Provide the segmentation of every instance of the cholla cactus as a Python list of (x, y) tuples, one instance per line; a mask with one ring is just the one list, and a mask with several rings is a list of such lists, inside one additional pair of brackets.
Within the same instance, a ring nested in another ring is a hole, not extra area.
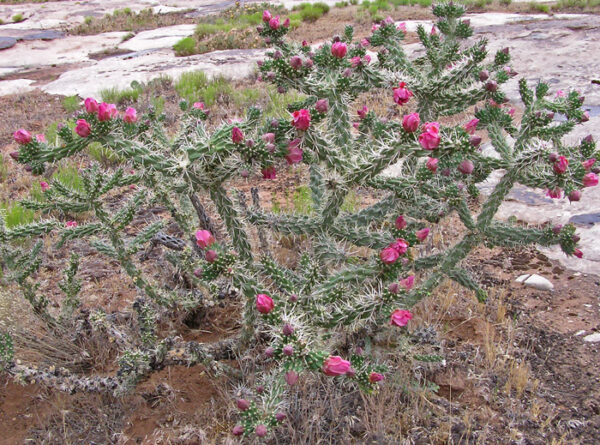
[[(548, 98), (548, 86), (540, 82), (533, 92), (523, 80), (519, 85), (525, 109), (520, 125), (515, 122), (500, 86), (516, 73), (508, 66), (510, 55), (503, 49), (487, 62), (486, 40), (467, 43), (472, 31), (461, 6), (450, 3), (433, 7), (439, 21), (430, 34), (421, 26), (417, 31), (426, 53), (410, 60), (400, 46), (406, 30), (388, 19), (373, 27), (372, 36), (355, 43), (350, 25), (343, 35), (316, 48), (285, 40), (289, 24), (265, 11), (259, 33), (275, 45), (259, 68), (262, 80), (274, 82), (280, 90), (297, 89), (306, 99), (290, 106), (290, 118), (264, 119), (258, 109), (250, 109), (242, 122), (224, 124), (211, 131), (203, 124), (208, 112), (202, 104), (184, 105), (185, 117), (180, 133), (172, 140), (163, 131), (160, 117), (151, 113), (141, 118), (130, 107), (121, 119), (115, 106), (87, 99), (73, 133), (67, 126), (60, 129), (60, 146), (34, 140), (24, 129), (14, 134), (21, 147), (13, 157), (39, 175), (48, 164), (80, 152), (91, 142), (100, 142), (128, 161), (136, 173), (110, 172), (94, 167), (82, 173), (83, 191), (76, 191), (57, 180), (47, 186), (43, 201), (23, 201), (26, 207), (43, 211), (88, 212), (96, 217), (82, 226), (49, 220), (9, 230), (0, 226), (0, 239), (5, 242), (58, 230), (61, 245), (76, 239), (86, 239), (94, 249), (119, 263), (138, 288), (139, 296), (134, 305), (140, 339), (128, 338), (108, 315), (98, 311), (89, 316), (91, 325), (108, 333), (123, 348), (118, 375), (107, 380), (46, 378), (43, 371), (8, 365), (8, 372), (72, 390), (125, 390), (155, 369), (168, 365), (202, 363), (227, 372), (217, 361), (256, 348), (258, 338), (270, 340), (263, 354), (266, 371), (259, 391), (237, 401), (242, 421), (233, 434), (263, 436), (286, 417), (281, 404), (287, 388), (309, 371), (346, 379), (366, 391), (375, 389), (386, 373), (385, 363), (376, 363), (359, 351), (349, 356), (333, 333), (374, 332), (388, 324), (400, 329), (412, 320), (410, 309), (447, 277), (475, 291), (482, 301), (486, 293), (460, 264), (475, 246), (560, 245), (566, 254), (581, 256), (573, 226), (525, 228), (493, 220), (500, 205), (516, 183), (546, 189), (552, 197), (579, 199), (581, 188), (598, 184), (593, 158), (598, 156), (592, 136), (571, 147), (560, 139), (586, 118), (578, 92)], [(224, 285), (245, 302), (240, 335), (214, 344), (182, 343), (174, 338), (157, 338), (156, 319), (176, 307), (194, 309), (209, 303)], [(230, 179), (255, 167), (267, 180), (275, 177), (284, 158), (286, 163), (307, 165), (313, 213), (282, 215), (261, 211), (256, 193), (251, 207), (244, 196), (227, 190)], [(63, 323), (67, 315), (75, 317), (79, 301), (76, 258), (69, 264), (62, 287), (66, 294), (61, 320), (49, 313), (45, 299), (36, 295), (34, 280), (42, 249), (39, 243), (30, 254), (5, 249), (5, 258), (29, 301), (48, 323)], [(189, 290), (166, 290), (143, 275), (135, 254), (159, 242), (171, 249), (166, 258), (193, 284)], [(427, 238), (430, 226), (455, 211), (465, 227), (463, 238), (443, 253), (420, 255), (417, 246)], [(176, 239), (161, 232), (167, 221), (154, 221), (132, 238), (124, 231), (141, 208), (159, 202), (169, 210), (172, 219), (193, 241)], [(303, 235), (308, 240), (293, 270), (277, 262), (269, 252), (265, 228), (285, 235)], [(382, 118), (355, 101), (360, 94), (377, 89), (386, 91), (403, 115), (399, 120)], [(379, 201), (351, 213), (341, 210), (347, 194), (359, 187), (371, 189)], [(479, 195), (477, 185), (488, 179), (493, 171), (502, 171), (502, 178), (475, 214), (469, 208), (468, 199)], [(135, 187), (130, 200), (117, 210), (107, 210), (106, 197), (111, 191)], [(228, 232), (221, 237), (197, 196), (209, 196)], [(456, 126), (441, 125), (438, 118), (465, 112), (476, 104), (475, 116)], [(495, 152), (493, 156), (482, 153), (476, 131), (486, 131)], [(357, 258), (350, 253), (353, 246), (371, 249), (369, 258)], [(252, 247), (248, 226), (258, 227), (260, 245)], [(387, 167), (399, 163), (399, 172), (395, 177), (382, 174)], [(567, 117), (561, 124), (553, 122), (554, 112)]]

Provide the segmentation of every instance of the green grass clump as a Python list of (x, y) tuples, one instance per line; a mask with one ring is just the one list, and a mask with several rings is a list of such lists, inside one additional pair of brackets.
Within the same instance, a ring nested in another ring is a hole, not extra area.
[(338, 1), (340, 2), (336, 2), (335, 5), (336, 8), (345, 8), (349, 6), (349, 3), (346, 1)]
[(313, 213), (314, 209), (314, 204), (312, 199), (310, 187), (306, 185), (304, 185), (296, 188), (292, 196), (292, 201), (294, 212), (300, 214), (307, 215)]
[(23, 21), (24, 19), (23, 15), (20, 13), (19, 13), (12, 16), (12, 20), (14, 23), (18, 23)]
[(196, 54), (196, 40), (192, 37), (185, 37), (176, 43), (173, 48), (177, 56), (187, 56), (191, 55)]
[(9, 170), (3, 154), (0, 153), (0, 182), (4, 182), (7, 179)]
[(108, 148), (101, 144), (97, 142), (93, 142), (87, 146), (86, 150), (89, 156), (93, 159), (105, 166), (109, 166), (116, 165), (124, 161), (124, 160), (115, 153), (112, 149)]
[(115, 87), (101, 90), (100, 95), (102, 101), (107, 103), (120, 104), (133, 103), (137, 101), (140, 95), (143, 91), (143, 87), (140, 83), (136, 82), (132, 82), (132, 87), (124, 89), (120, 89)]
[(83, 192), (83, 186), (81, 177), (78, 169), (75, 165), (65, 164), (60, 166), (53, 174), (51, 178), (59, 181), (68, 187), (79, 192)]
[(329, 12), (330, 8), (328, 5), (322, 2), (312, 4), (308, 3), (303, 3), (294, 7), (293, 10), (298, 12), (290, 15), (290, 21), (294, 18), (298, 18), (302, 21), (307, 22), (313, 22), (319, 19), (325, 14)]
[(68, 96), (62, 99), (62, 105), (64, 109), (67, 113), (73, 113), (79, 109), (80, 107), (80, 98), (76, 95), (72, 96)]
[(6, 226), (8, 229), (33, 222), (35, 218), (35, 212), (32, 210), (26, 209), (18, 203), (2, 202), (0, 205), (0, 211), (3, 211), (5, 216)]

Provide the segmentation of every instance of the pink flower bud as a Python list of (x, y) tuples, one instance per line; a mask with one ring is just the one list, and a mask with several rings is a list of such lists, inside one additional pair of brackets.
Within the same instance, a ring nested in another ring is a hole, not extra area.
[(589, 172), (584, 175), (583, 180), (583, 186), (586, 187), (590, 187), (598, 185), (599, 179), (597, 175), (595, 173)]
[(13, 160), (18, 161), (19, 157), (19, 152), (15, 151), (11, 152), (10, 151), (9, 155)]
[(435, 158), (428, 157), (428, 159), (426, 163), (426, 168), (432, 172), (435, 173), (437, 170), (439, 159)]
[(369, 382), (372, 383), (376, 383), (380, 381), (384, 380), (384, 376), (382, 374), (375, 372), (371, 372), (369, 376)]
[(40, 143), (44, 143), (47, 142), (44, 134), (36, 134), (35, 137), (36, 141)]
[(292, 294), (291, 296), (290, 294), (289, 301), (292, 302), (297, 302), (298, 300), (298, 296), (296, 294)]
[(474, 168), (474, 167), (473, 163), (469, 160), (464, 160), (458, 165), (458, 170), (465, 175), (469, 175), (473, 172)]
[(329, 105), (327, 99), (320, 99), (316, 102), (315, 106), (315, 110), (320, 113), (327, 113)]
[(357, 113), (360, 119), (365, 119), (367, 115), (369, 110), (368, 109), (366, 106), (363, 106), (361, 109), (357, 110)]
[(401, 280), (400, 280), (399, 284), (407, 290), (411, 290), (414, 285), (414, 281), (415, 279), (414, 275), (411, 275), (407, 277)]
[(398, 87), (393, 89), (393, 93), (394, 102), (401, 106), (407, 103), (413, 95), (413, 94), (406, 86), (405, 82), (400, 82)]
[(580, 122), (585, 122), (589, 121), (590, 116), (588, 111), (585, 111), (583, 114), (581, 119)]
[(114, 104), (108, 104), (104, 102), (98, 106), (98, 120), (101, 121), (108, 121), (118, 113)]
[(67, 221), (65, 225), (66, 225), (67, 228), (74, 228), (78, 225), (76, 221), (70, 220), (71, 221)]
[(201, 278), (203, 274), (203, 269), (201, 268), (196, 268), (193, 273), (197, 278)]
[(385, 247), (380, 253), (380, 257), (381, 261), (385, 264), (393, 264), (398, 259), (400, 255), (397, 250), (391, 247)]
[(430, 229), (428, 228), (424, 228), (422, 229), (417, 231), (416, 234), (417, 239), (422, 242), (423, 241), (426, 239), (430, 231)]
[(292, 386), (296, 384), (299, 378), (299, 376), (295, 371), (291, 370), (287, 372), (286, 373), (284, 377), (286, 382), (289, 386)]
[(576, 248), (575, 247), (573, 254), (575, 256), (581, 259), (583, 257), (583, 253), (580, 249)]
[(556, 235), (558, 235), (561, 231), (563, 227), (561, 224), (557, 224), (552, 228), (552, 232)]
[(477, 147), (481, 144), (482, 140), (482, 138), (476, 135), (472, 135), (474, 136), (471, 136), (469, 141), (472, 146)]
[(268, 10), (264, 10), (262, 16), (263, 23), (264, 22), (268, 22), (270, 21), (272, 17), (271, 13)]
[(244, 432), (244, 427), (241, 425), (236, 425), (232, 430), (232, 434), (235, 436), (241, 436)]
[(217, 259), (218, 255), (214, 250), (207, 250), (205, 254), (205, 258), (207, 262), (212, 263)]
[(286, 414), (281, 412), (279, 412), (275, 414), (275, 417), (278, 422), (283, 422), (285, 420), (286, 416)]
[(391, 324), (395, 326), (402, 327), (406, 326), (413, 317), (413, 315), (410, 311), (406, 310), (396, 309), (391, 315), (390, 320)]
[(491, 80), (487, 82), (485, 86), (486, 90), (490, 92), (494, 92), (496, 91), (498, 86), (496, 81)]
[(258, 294), (256, 297), (256, 306), (258, 311), (263, 314), (267, 314), (271, 312), (272, 311), (274, 307), (274, 303), (272, 299), (272, 298), (265, 294)]
[(273, 30), (277, 30), (280, 26), (280, 20), (279, 16), (274, 16), (276, 17), (272, 17), (269, 21), (269, 27)]
[(234, 126), (232, 130), (232, 134), (231, 138), (233, 143), (237, 144), (241, 143), (244, 139), (244, 136), (240, 128)]
[(364, 47), (368, 47), (370, 44), (369, 40), (367, 38), (363, 38), (360, 43)]
[(418, 128), (420, 124), (420, 118), (419, 114), (415, 112), (416, 113), (411, 113), (403, 116), (402, 125), (404, 130), (409, 133), (415, 132)]
[(29, 144), (31, 142), (32, 138), (31, 134), (26, 130), (24, 129), (20, 129), (13, 133), (14, 140), (15, 140), (18, 144), (23, 145)]
[(567, 158), (563, 156), (558, 156), (558, 158), (555, 162), (553, 166), (553, 169), (556, 174), (563, 174), (566, 172), (569, 162)]
[(487, 80), (489, 77), (489, 71), (485, 70), (482, 70), (479, 74), (479, 78), (482, 82)]
[(303, 40), (302, 43), (301, 43), (303, 47), (304, 47), (308, 46), (308, 42), (305, 40)]
[(288, 336), (292, 335), (294, 332), (294, 327), (287, 323), (283, 326), (282, 333), (283, 331), (283, 335)]
[(89, 97), (85, 99), (84, 104), (87, 113), (93, 114), (98, 112), (99, 105), (98, 104), (96, 100), (90, 97)]
[(83, 138), (88, 137), (91, 133), (91, 128), (88, 122), (87, 121), (83, 119), (79, 119), (76, 123), (75, 131), (79, 136)]
[(397, 294), (399, 290), (399, 284), (394, 282), (395, 283), (390, 283), (388, 287), (388, 291), (393, 294)]
[(302, 66), (302, 61), (301, 57), (297, 56), (293, 56), (290, 60), (290, 66), (294, 69), (300, 69)]
[(479, 119), (476, 118), (471, 120), (466, 124), (465, 123), (464, 128), (467, 133), (473, 135), (475, 132), (476, 131), (479, 120)]
[(125, 122), (130, 123), (134, 123), (138, 120), (137, 116), (137, 112), (135, 108), (132, 107), (128, 107), (125, 112), (123, 119)]
[(299, 130), (305, 131), (309, 128), (311, 120), (311, 116), (309, 110), (305, 109), (299, 109), (292, 114), (293, 118), (292, 125)]
[(47, 182), (43, 181), (39, 182), (42, 192), (45, 192), (49, 190), (50, 188), (49, 184)]
[(580, 201), (582, 195), (581, 191), (577, 190), (573, 190), (568, 196), (569, 201), (571, 202), (575, 202)]
[(350, 61), (352, 68), (355, 68), (362, 64), (361, 59), (359, 56), (355, 56), (350, 59)]
[(288, 18), (286, 18), (283, 23), (283, 27), (288, 28), (290, 25), (290, 19)]
[(404, 22), (402, 22), (397, 25), (396, 29), (405, 33), (407, 32), (406, 23)]
[(590, 170), (596, 161), (595, 157), (587, 160), (582, 162), (582, 164), (585, 170), (588, 171)]
[(306, 59), (304, 63), (305, 67), (310, 68), (312, 68), (313, 64), (313, 60), (311, 59)]
[(197, 244), (200, 248), (204, 249), (212, 244), (216, 241), (210, 231), (206, 230), (198, 230), (195, 235)]
[(267, 347), (265, 350), (265, 356), (269, 358), (273, 357), (274, 353), (274, 348), (272, 347)]
[(437, 35), (437, 31), (435, 26), (432, 26), (430, 33), (430, 35), (434, 36)]
[(347, 53), (347, 48), (348, 50), (346, 43), (338, 41), (338, 42), (333, 43), (332, 47), (331, 48), (331, 54), (335, 57), (340, 59), (345, 57)]
[(399, 215), (396, 219), (395, 221), (395, 225), (396, 229), (401, 230), (405, 229), (407, 227), (407, 223), (403, 215)]
[(546, 193), (546, 196), (548, 196), (551, 198), (556, 199), (560, 199), (562, 196), (562, 189), (558, 187), (553, 188), (555, 189), (548, 189)]
[(292, 356), (294, 351), (292, 346), (290, 345), (285, 345), (282, 350), (283, 354), (287, 356)]
[(255, 431), (255, 432), (258, 437), (262, 437), (266, 436), (267, 432), (267, 428), (265, 425), (261, 424), (260, 424), (256, 426)]
[(250, 403), (246, 400), (244, 399), (238, 399), (236, 402), (238, 409), (242, 411), (246, 411), (250, 407)]
[(323, 367), (323, 371), (325, 375), (332, 376), (340, 376), (346, 374), (350, 370), (351, 366), (350, 362), (345, 360), (338, 356), (329, 356), (324, 362)]
[[(288, 146), (288, 152), (285, 158), (289, 165), (296, 164), (302, 162), (303, 156), (303, 150), (297, 145), (301, 141), (298, 139), (291, 142)], [(298, 141), (298, 143), (293, 142)]]
[(264, 179), (275, 179), (276, 177), (276, 170), (274, 166), (268, 166), (270, 167), (263, 168), (261, 171), (262, 174)]

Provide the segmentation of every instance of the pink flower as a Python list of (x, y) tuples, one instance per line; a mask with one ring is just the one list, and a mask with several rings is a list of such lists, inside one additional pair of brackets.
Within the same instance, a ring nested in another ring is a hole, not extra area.
[(396, 309), (391, 315), (390, 320), (391, 324), (395, 326), (402, 327), (406, 326), (413, 317), (413, 315), (410, 311), (406, 310)]
[(279, 412), (275, 414), (275, 417), (278, 422), (282, 422), (286, 418), (286, 414), (281, 412)]
[(404, 130), (409, 133), (415, 132), (418, 128), (420, 124), (420, 118), (419, 114), (415, 112), (416, 113), (411, 113), (404, 116), (403, 118), (402, 125)]
[(361, 45), (365, 47), (369, 46), (370, 44), (369, 40), (365, 38), (364, 37), (361, 41)]
[(467, 133), (472, 135), (473, 134), (475, 133), (479, 120), (480, 119), (475, 118), (471, 120), (468, 123), (464, 125), (464, 128)]
[(45, 192), (50, 189), (50, 187), (48, 183), (44, 181), (42, 181), (39, 183), (42, 191)]
[(245, 411), (249, 409), (250, 405), (250, 404), (247, 400), (243, 399), (238, 399), (236, 402), (236, 404), (239, 410), (241, 411)]
[(294, 351), (293, 352), (293, 347), (290, 345), (285, 345), (282, 349), (283, 354), (287, 356), (292, 356)]
[(546, 193), (546, 196), (548, 196), (551, 198), (556, 199), (560, 199), (562, 196), (562, 189), (558, 187), (557, 187), (553, 189), (548, 189)]
[(244, 427), (241, 425), (236, 425), (232, 430), (232, 434), (235, 436), (241, 436), (244, 432)]
[(289, 17), (285, 19), (283, 23), (283, 27), (287, 28), (289, 27), (291, 22), (290, 21)]
[(401, 230), (402, 230), (407, 227), (407, 223), (403, 215), (399, 215), (396, 219), (395, 221), (395, 225), (396, 229)]
[(76, 221), (70, 220), (71, 221), (67, 221), (65, 225), (66, 225), (67, 228), (73, 228), (78, 226), (76, 225), (78, 225)]
[(369, 110), (368, 109), (366, 106), (363, 106), (362, 109), (357, 110), (357, 113), (360, 119), (365, 119)]
[(214, 250), (208, 250), (205, 254), (205, 258), (207, 262), (212, 263), (217, 259), (218, 255)]
[(266, 133), (262, 135), (261, 138), (265, 143), (274, 143), (275, 141), (275, 134), (273, 133)]
[(371, 56), (367, 54), (367, 55), (364, 56), (363, 61), (366, 65), (369, 65), (371, 61)]
[(429, 122), (424, 125), (424, 131), (419, 136), (419, 142), (424, 149), (429, 150), (433, 150), (438, 147), (441, 140), (439, 133), (439, 123), (435, 122)]
[(323, 367), (323, 371), (325, 375), (332, 376), (340, 376), (346, 374), (350, 370), (351, 366), (350, 362), (342, 359), (340, 356), (329, 356), (324, 362)]
[(355, 68), (361, 64), (361, 59), (359, 56), (355, 56), (350, 59), (350, 61), (352, 68)]
[(472, 161), (468, 160), (464, 160), (458, 165), (458, 170), (465, 175), (468, 175), (472, 173), (474, 169), (474, 165)]
[(426, 239), (430, 231), (430, 229), (428, 228), (425, 228), (418, 230), (415, 234), (418, 240), (422, 242), (423, 241)]
[(295, 139), (289, 143), (288, 148), (288, 153), (285, 158), (289, 165), (295, 164), (301, 162), (303, 158), (303, 150), (299, 147), (300, 139)]
[(29, 144), (31, 142), (32, 138), (31, 134), (26, 130), (24, 129), (20, 129), (13, 133), (14, 140), (15, 140), (18, 144), (23, 145)]
[(275, 179), (276, 177), (276, 170), (274, 166), (270, 166), (262, 169), (261, 172), (263, 176), (263, 179)]
[(328, 99), (320, 99), (316, 102), (315, 106), (315, 110), (320, 113), (326, 113), (328, 110), (329, 105), (328, 103)]
[(75, 131), (79, 136), (83, 138), (88, 137), (91, 133), (91, 128), (88, 122), (84, 119), (78, 119), (76, 123)]
[(195, 235), (197, 244), (200, 248), (204, 249), (208, 247), (213, 244), (215, 240), (211, 232), (207, 230), (198, 230)]
[(515, 115), (514, 114), (516, 110), (514, 108), (510, 108), (507, 112), (511, 117)]
[(406, 86), (405, 82), (400, 82), (398, 87), (393, 89), (394, 102), (399, 105), (403, 105), (407, 103), (413, 95), (413, 94)]
[(414, 282), (415, 278), (414, 275), (411, 275), (399, 281), (399, 284), (405, 288), (406, 290), (410, 290), (414, 286)]
[(232, 132), (232, 136), (231, 138), (233, 143), (238, 144), (244, 141), (244, 136), (240, 128), (236, 127), (233, 127)]
[(575, 202), (580, 201), (582, 194), (583, 193), (579, 190), (573, 190), (573, 191), (569, 193), (568, 198), (570, 202)]
[(426, 168), (435, 173), (437, 170), (439, 159), (435, 158), (428, 157), (428, 159), (426, 163)]
[(41, 143), (45, 143), (46, 142), (46, 138), (44, 134), (36, 134), (35, 137), (37, 142)]
[(202, 102), (197, 102), (193, 103), (193, 109), (205, 110), (205, 104)]
[(87, 113), (93, 113), (91, 114), (98, 112), (98, 108), (99, 108), (98, 104), (96, 100), (90, 97), (89, 97), (85, 99), (84, 104)]
[(564, 98), (566, 95), (564, 91), (562, 90), (558, 90), (556, 93), (556, 97), (559, 98)]
[(115, 105), (113, 104), (108, 104), (104, 102), (98, 106), (98, 120), (101, 121), (105, 121), (109, 120), (117, 114), (118, 112)]
[(280, 26), (280, 20), (279, 16), (274, 16), (276, 17), (272, 17), (269, 21), (269, 27), (273, 30), (277, 30)]
[(274, 303), (272, 299), (272, 298), (265, 294), (258, 294), (256, 297), (256, 306), (258, 311), (263, 314), (267, 314), (271, 312), (272, 311), (274, 307)]
[(289, 386), (292, 386), (296, 384), (299, 378), (299, 376), (295, 371), (291, 370), (287, 372), (286, 373), (284, 377), (286, 382)]
[(584, 175), (583, 179), (583, 183), (584, 187), (590, 187), (598, 185), (599, 179), (597, 175), (595, 173), (589, 172)]
[(309, 110), (305, 109), (301, 109), (293, 112), (293, 118), (292, 125), (299, 130), (303, 130), (304, 131), (308, 129), (310, 125), (311, 117)]
[(293, 56), (290, 60), (290, 66), (294, 69), (298, 69), (302, 67), (302, 61), (301, 57), (297, 56)]
[(569, 163), (568, 159), (564, 156), (559, 156), (557, 161), (554, 163), (553, 168), (555, 173), (558, 174), (564, 174), (566, 171)]
[(332, 45), (331, 50), (331, 54), (335, 57), (340, 59), (345, 57), (347, 53), (347, 48), (348, 50), (346, 43), (342, 42), (336, 42)]
[(435, 36), (433, 35), (437, 35), (437, 31), (435, 26), (432, 26), (430, 33), (430, 35)]
[(406, 253), (408, 249), (409, 245), (405, 240), (401, 238), (397, 238), (396, 241), (395, 241), (388, 246), (394, 249), (398, 252), (399, 255), (402, 255)]
[(136, 109), (132, 107), (128, 107), (125, 112), (123, 119), (125, 122), (129, 123), (133, 123), (137, 121), (137, 113)]
[(396, 28), (401, 31), (405, 32), (405, 33), (407, 32), (406, 23), (404, 22), (402, 22), (398, 24)]
[(380, 253), (380, 258), (383, 263), (389, 265), (389, 264), (393, 264), (398, 259), (400, 255), (398, 251), (392, 247), (385, 247)]
[(376, 383), (380, 381), (384, 380), (384, 376), (382, 374), (375, 372), (371, 372), (369, 376), (369, 382), (372, 383)]
[(267, 428), (264, 424), (260, 424), (256, 426), (255, 431), (256, 435), (259, 437), (264, 437), (267, 433)]
[(587, 160), (582, 162), (582, 164), (585, 170), (588, 171), (589, 171), (596, 161), (595, 157)]
[(371, 30), (373, 32), (377, 31), (380, 27), (380, 25), (378, 24), (373, 24)]
[(575, 256), (581, 259), (583, 257), (583, 253), (580, 249), (576, 248), (575, 247), (573, 254)]
[(268, 22), (270, 21), (272, 17), (271, 13), (268, 10), (264, 10), (262, 16), (263, 23), (264, 22)]

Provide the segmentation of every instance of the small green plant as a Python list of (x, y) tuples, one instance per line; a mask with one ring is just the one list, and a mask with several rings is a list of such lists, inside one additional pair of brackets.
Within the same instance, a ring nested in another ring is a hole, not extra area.
[(313, 213), (314, 209), (314, 204), (312, 198), (310, 187), (304, 185), (296, 188), (292, 196), (293, 209), (295, 213), (307, 215)]
[(4, 212), (5, 223), (7, 228), (13, 228), (31, 223), (35, 220), (35, 211), (24, 208), (20, 203), (8, 202), (4, 202), (0, 204), (0, 212)]
[(94, 19), (94, 17), (90, 16), (85, 16), (84, 19), (84, 24), (87, 25), (91, 25)]
[[(191, 103), (200, 101), (204, 102), (207, 106), (211, 106), (218, 101), (223, 101), (232, 97), (234, 89), (229, 80), (221, 75), (209, 80), (204, 72), (198, 71), (193, 72), (183, 73), (175, 85), (175, 89), (182, 98)], [(241, 93), (240, 99), (243, 100), (243, 93)]]
[(12, 20), (14, 23), (18, 23), (23, 21), (24, 19), (23, 15), (20, 13), (19, 13), (12, 16)]
[(338, 1), (340, 2), (336, 2), (335, 5), (336, 8), (345, 8), (349, 6), (349, 5), (348, 1)]
[(1, 152), (0, 155), (0, 182), (4, 182), (8, 176), (9, 168), (3, 154)]
[(14, 348), (12, 338), (8, 333), (4, 333), (0, 332), (0, 371), (4, 370), (13, 359), (14, 355)]
[(114, 87), (106, 89), (100, 91), (100, 96), (103, 102), (118, 104), (122, 104), (133, 103), (138, 100), (139, 96), (143, 91), (143, 86), (137, 82), (134, 84), (133, 82), (131, 88), (121, 89)]
[(52, 176), (52, 180), (56, 180), (67, 187), (73, 190), (78, 191), (82, 191), (83, 189), (82, 177), (81, 176), (79, 170), (75, 165), (69, 164), (61, 164), (57, 169)]
[(534, 2), (530, 2), (529, 5), (529, 9), (535, 11), (545, 13), (549, 13), (550, 11), (550, 5), (539, 3)]
[(75, 96), (68, 96), (62, 99), (62, 105), (64, 109), (67, 113), (72, 113), (79, 109), (81, 100), (80, 99), (77, 95), (73, 95)]
[(173, 48), (177, 56), (187, 56), (192, 55), (196, 53), (196, 40), (192, 37), (186, 37), (174, 44)]
[(512, 2), (512, 0), (500, 0), (500, 4), (504, 6), (509, 6)]
[[(116, 165), (123, 161), (115, 152), (108, 147), (98, 143), (89, 144), (86, 151), (90, 157), (103, 165), (107, 166), (112, 165)], [(163, 110), (157, 111), (159, 114)]]

